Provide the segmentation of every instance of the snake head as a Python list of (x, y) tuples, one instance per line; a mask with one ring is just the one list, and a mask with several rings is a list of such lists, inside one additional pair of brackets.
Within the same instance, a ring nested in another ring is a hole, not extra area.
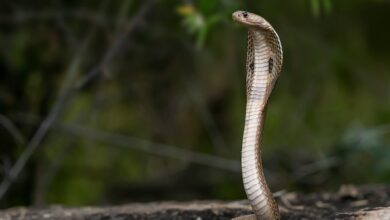
[(232, 14), (232, 16), (233, 20), (248, 27), (249, 28), (256, 28), (267, 29), (267, 27), (271, 27), (271, 25), (262, 17), (253, 13), (252, 13), (245, 11), (237, 11)]

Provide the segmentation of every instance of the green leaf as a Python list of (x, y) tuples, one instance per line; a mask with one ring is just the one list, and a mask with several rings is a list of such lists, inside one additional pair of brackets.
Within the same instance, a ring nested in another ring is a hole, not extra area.
[(326, 14), (329, 14), (331, 12), (332, 8), (332, 4), (331, 0), (323, 0), (324, 9)]
[(196, 44), (197, 48), (202, 48), (206, 38), (208, 31), (208, 26), (207, 25), (203, 26), (198, 33), (197, 37), (197, 41)]
[(315, 17), (319, 17), (320, 13), (320, 0), (311, 0), (311, 6), (312, 12)]

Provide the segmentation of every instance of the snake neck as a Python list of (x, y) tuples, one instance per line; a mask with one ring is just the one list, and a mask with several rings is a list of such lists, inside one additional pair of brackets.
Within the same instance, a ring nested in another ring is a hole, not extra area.
[(265, 113), (268, 98), (272, 90), (274, 82), (270, 73), (271, 66), (270, 59), (273, 56), (271, 48), (267, 44), (265, 36), (254, 31), (249, 31), (247, 62), (247, 102), (245, 124), (242, 149), (242, 172), (245, 191), (257, 218), (258, 219), (270, 220), (279, 219), (279, 213), (277, 205), (266, 183), (263, 171), (261, 156), (261, 150), (262, 134), (264, 125)]

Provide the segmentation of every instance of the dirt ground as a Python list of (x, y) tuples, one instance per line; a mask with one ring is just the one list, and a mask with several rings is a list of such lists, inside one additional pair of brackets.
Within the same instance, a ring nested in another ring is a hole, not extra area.
[[(38, 220), (42, 219), (47, 220), (120, 220), (143, 219), (161, 220), (164, 219), (192, 219), (196, 220), (219, 219), (227, 219), (251, 213), (251, 209), (246, 200), (242, 201), (201, 201), (179, 202), (136, 203), (119, 206), (107, 207), (77, 207), (71, 208), (59, 206), (51, 206), (43, 208), (33, 208), (17, 207), (0, 211), (0, 220)], [(350, 185), (341, 186), (337, 192), (325, 192), (309, 194), (302, 194), (291, 192), (283, 194), (277, 197), (281, 214), (282, 220), (309, 219), (379, 219), (390, 220), (390, 186), (367, 186), (357, 187)]]

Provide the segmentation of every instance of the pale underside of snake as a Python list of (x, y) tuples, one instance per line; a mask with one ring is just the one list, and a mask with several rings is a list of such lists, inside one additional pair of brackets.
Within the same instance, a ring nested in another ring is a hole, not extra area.
[(239, 217), (236, 219), (256, 219), (269, 220), (280, 219), (278, 206), (272, 195), (267, 185), (263, 171), (261, 155), (262, 145), (262, 134), (264, 125), (265, 113), (269, 97), (276, 81), (281, 70), (283, 57), (281, 44), (278, 35), (272, 26), (263, 18), (255, 14), (243, 11), (236, 11), (232, 16), (234, 20), (243, 25), (248, 29), (248, 42), (246, 66), (247, 77), (246, 81), (247, 87), (247, 99), (245, 125), (243, 139), (241, 160), (243, 181), (246, 194), (255, 214), (253, 215)]

